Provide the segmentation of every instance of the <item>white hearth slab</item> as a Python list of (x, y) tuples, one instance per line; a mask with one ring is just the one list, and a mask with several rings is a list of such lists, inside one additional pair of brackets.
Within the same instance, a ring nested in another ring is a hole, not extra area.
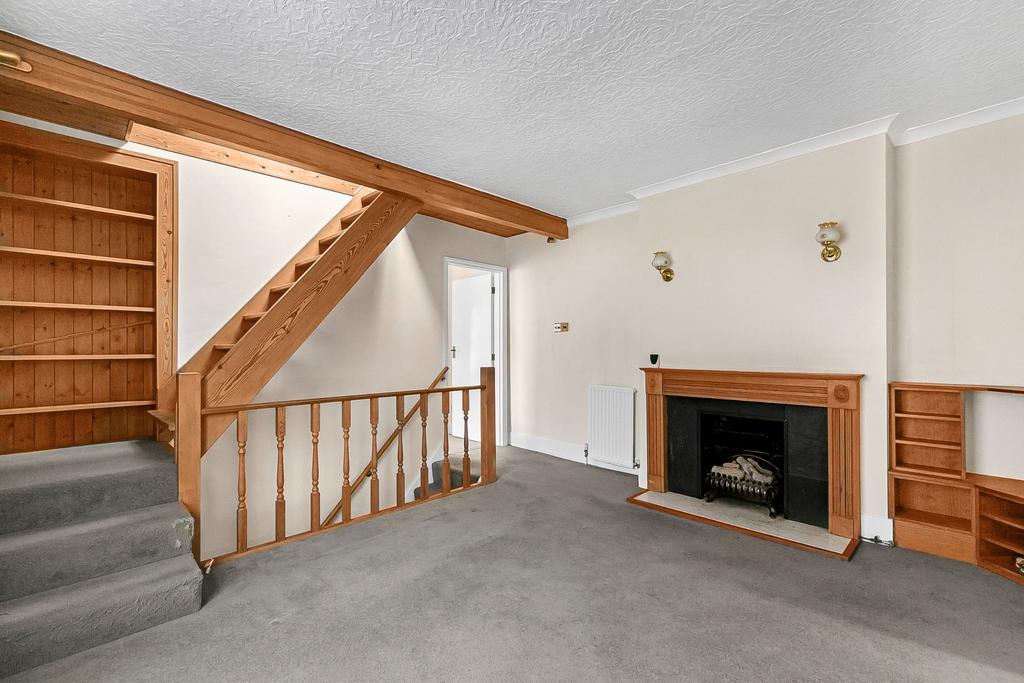
[(843, 554), (851, 543), (850, 539), (831, 534), (828, 530), (781, 518), (771, 519), (765, 507), (729, 498), (719, 498), (710, 503), (701, 499), (676, 493), (647, 491), (634, 497), (636, 501), (730, 525), (783, 540), (819, 549), (830, 553)]

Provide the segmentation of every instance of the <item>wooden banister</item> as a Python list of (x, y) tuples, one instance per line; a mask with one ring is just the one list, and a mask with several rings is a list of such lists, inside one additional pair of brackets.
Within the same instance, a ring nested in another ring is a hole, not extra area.
[(357, 401), (373, 399), (392, 398), (399, 396), (431, 395), (456, 392), (482, 390), (485, 386), (477, 384), (448, 387), (441, 387), (347, 395), (307, 398), (228, 406), (221, 406), (203, 409), (201, 414), (205, 415), (236, 413), (243, 410), (250, 411), (282, 407), (306, 406), (312, 403), (340, 403), (344, 401)]
[(481, 397), (480, 403), (481, 407), (481, 469), (480, 474), (482, 484), (489, 484), (496, 481), (495, 400), (496, 388), (494, 367), (481, 367), (480, 371)]
[[(369, 462), (350, 484), (348, 480), (348, 428), (344, 428), (345, 448), (343, 495), (341, 501), (328, 513), (321, 525), (326, 526), (332, 523), (341, 511), (345, 502), (344, 487), (348, 485), (349, 497), (349, 503), (352, 495), (357, 492), (370, 473), (370, 464)], [(405, 424), (414, 417), (420, 406), (419, 397), (406, 414), (399, 409), (399, 414), (403, 414), (405, 418), (399, 418), (399, 424), (385, 440), (379, 450), (380, 454), (385, 454), (394, 442), (399, 441), (399, 448), (402, 455), (399, 461), (401, 466), (404, 456), (404, 449), (399, 437)], [(436, 376), (429, 386), (428, 390), (434, 390), (449, 372), (449, 367), (445, 366)], [(397, 401), (403, 401), (400, 405), (404, 405), (404, 397), (412, 395), (422, 396), (419, 389), (414, 392), (401, 392), (377, 396), (379, 397), (394, 396)], [(398, 499), (404, 504), (404, 468), (400, 468), (401, 480), (401, 489), (398, 493)], [(342, 401), (358, 400), (359, 397), (343, 397)], [(468, 395), (468, 388), (464, 393)]]
[(179, 373), (177, 381), (178, 389), (176, 424), (176, 447), (175, 451), (178, 473), (178, 499), (192, 516), (194, 521), (193, 534), (193, 553), (198, 562), (201, 557), (201, 467), (202, 439), (201, 428), (201, 376), (197, 373)]
[[(234, 552), (213, 558), (217, 562), (268, 548), (332, 528), (367, 519), (431, 499), (446, 497), (496, 480), (494, 417), (495, 382), (493, 368), (481, 368), (481, 385), (462, 387), (436, 387), (449, 370), (445, 368), (438, 375), (431, 388), (424, 389), (251, 404), (235, 408), (232, 417), (236, 423), (238, 477), (237, 482), (236, 539)], [(180, 500), (194, 516), (196, 527), (193, 552), (200, 558), (201, 468), (203, 413), (201, 402), (203, 386), (200, 373), (182, 372), (177, 375), (176, 427)], [(272, 540), (250, 545), (248, 530), (248, 508), (252, 506), (246, 479), (249, 451), (249, 413), (257, 410), (272, 411), (276, 444), (276, 496), (274, 500), (274, 529)], [(309, 442), (311, 449), (308, 529), (289, 534), (286, 519), (285, 478), (286, 409), (292, 406), (309, 406)], [(321, 407), (323, 403), (341, 403), (342, 457), (342, 493), (340, 502), (324, 520), (320, 519), (320, 465)], [(350, 439), (352, 401), (368, 401), (370, 461), (355, 487), (350, 480)], [(421, 430), (420, 501), (405, 501), (404, 443), (401, 430), (419, 413)], [(431, 495), (428, 467), (428, 434), (429, 398), (435, 394), (440, 395), (441, 413), (438, 418), (443, 455), (441, 475)], [(457, 390), (462, 401), (463, 438), (462, 483), (458, 488), (451, 486), (451, 394)], [(472, 391), (480, 391), (481, 475), (479, 482), (471, 483), (468, 438), (469, 400)], [(381, 501), (379, 471), (380, 459), (394, 442), (398, 444), (394, 504)], [(378, 439), (381, 399), (395, 399), (393, 404), (385, 403), (385, 411), (394, 405), (397, 427), (382, 445)], [(369, 512), (352, 517), (352, 498), (358, 484), (370, 481)], [(411, 410), (406, 410), (405, 396), (418, 396)], [(226, 408), (219, 408), (212, 412), (226, 416)], [(332, 521), (339, 512), (342, 518), (340, 522)]]

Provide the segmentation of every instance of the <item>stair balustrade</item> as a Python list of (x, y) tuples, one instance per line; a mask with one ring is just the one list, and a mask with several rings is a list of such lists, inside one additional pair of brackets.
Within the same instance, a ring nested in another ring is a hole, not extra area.
[[(495, 376), (493, 367), (481, 367), (479, 385), (450, 387), (437, 386), (449, 369), (445, 368), (426, 389), (326, 397), (201, 408), (202, 381), (199, 373), (179, 372), (175, 439), (180, 499), (195, 519), (193, 549), (196, 559), (208, 564), (270, 548), (280, 544), (495, 482), (496, 478), (495, 419)], [(230, 417), (235, 420), (237, 448), (236, 550), (213, 558), (201, 559), (201, 499), (203, 492), (200, 466), (203, 447), (203, 422), (211, 416)], [(255, 452), (249, 442), (250, 414), (273, 410), (276, 458), (276, 496), (274, 500), (274, 539), (251, 546), (248, 536), (248, 513), (253, 500), (247, 481), (247, 459), (251, 462)], [(285, 446), (287, 435), (286, 408), (308, 407), (310, 444), (309, 529), (289, 535), (286, 526), (285, 469)], [(321, 453), (321, 406), (340, 403), (341, 462), (340, 500), (321, 522), (321, 495), (320, 464), (327, 453)], [(369, 404), (370, 461), (353, 483), (350, 479), (352, 405), (363, 401)], [(420, 498), (406, 502), (403, 431), (419, 412), (420, 420)], [(433, 395), (440, 395), (443, 429), (439, 490), (431, 494), (428, 470), (428, 402)], [(452, 486), (449, 431), (451, 407), (453, 392), (461, 399), (463, 430), (461, 481)], [(480, 477), (474, 484), (471, 477), (469, 447), (470, 396), (475, 390), (480, 396)], [(395, 504), (382, 509), (378, 465), (391, 444), (396, 444)], [(369, 513), (352, 516), (352, 499), (361, 484), (369, 480)], [(382, 445), (378, 443), (378, 428), (382, 409), (390, 411), (393, 405), (396, 427)], [(417, 399), (408, 412), (404, 409), (407, 396)]]

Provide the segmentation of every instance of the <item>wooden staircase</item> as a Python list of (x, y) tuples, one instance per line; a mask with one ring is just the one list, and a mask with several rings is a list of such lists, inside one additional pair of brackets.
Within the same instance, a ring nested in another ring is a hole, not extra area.
[[(249, 403), (345, 295), (419, 209), (421, 203), (405, 197), (364, 188), (305, 245), (230, 319), (179, 369), (180, 373), (198, 373), (202, 378), (203, 408), (211, 408)], [(162, 401), (151, 414), (161, 426), (161, 440), (170, 441), (175, 429), (177, 392), (173, 382), (161, 392)], [(231, 423), (234, 416), (217, 414), (204, 418), (202, 452), (206, 452)]]

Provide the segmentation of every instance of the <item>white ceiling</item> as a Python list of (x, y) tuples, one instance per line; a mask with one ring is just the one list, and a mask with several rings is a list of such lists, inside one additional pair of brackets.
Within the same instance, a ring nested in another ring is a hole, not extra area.
[(569, 217), (630, 200), (625, 191), (892, 114), (907, 128), (1024, 96), (1024, 2), (1017, 0), (627, 0), (618, 1), (546, 0), (451, 2), (416, 0), (226, 0), (218, 3), (201, 0), (32, 0), (1, 3), (0, 27), (44, 44), (371, 154)]

